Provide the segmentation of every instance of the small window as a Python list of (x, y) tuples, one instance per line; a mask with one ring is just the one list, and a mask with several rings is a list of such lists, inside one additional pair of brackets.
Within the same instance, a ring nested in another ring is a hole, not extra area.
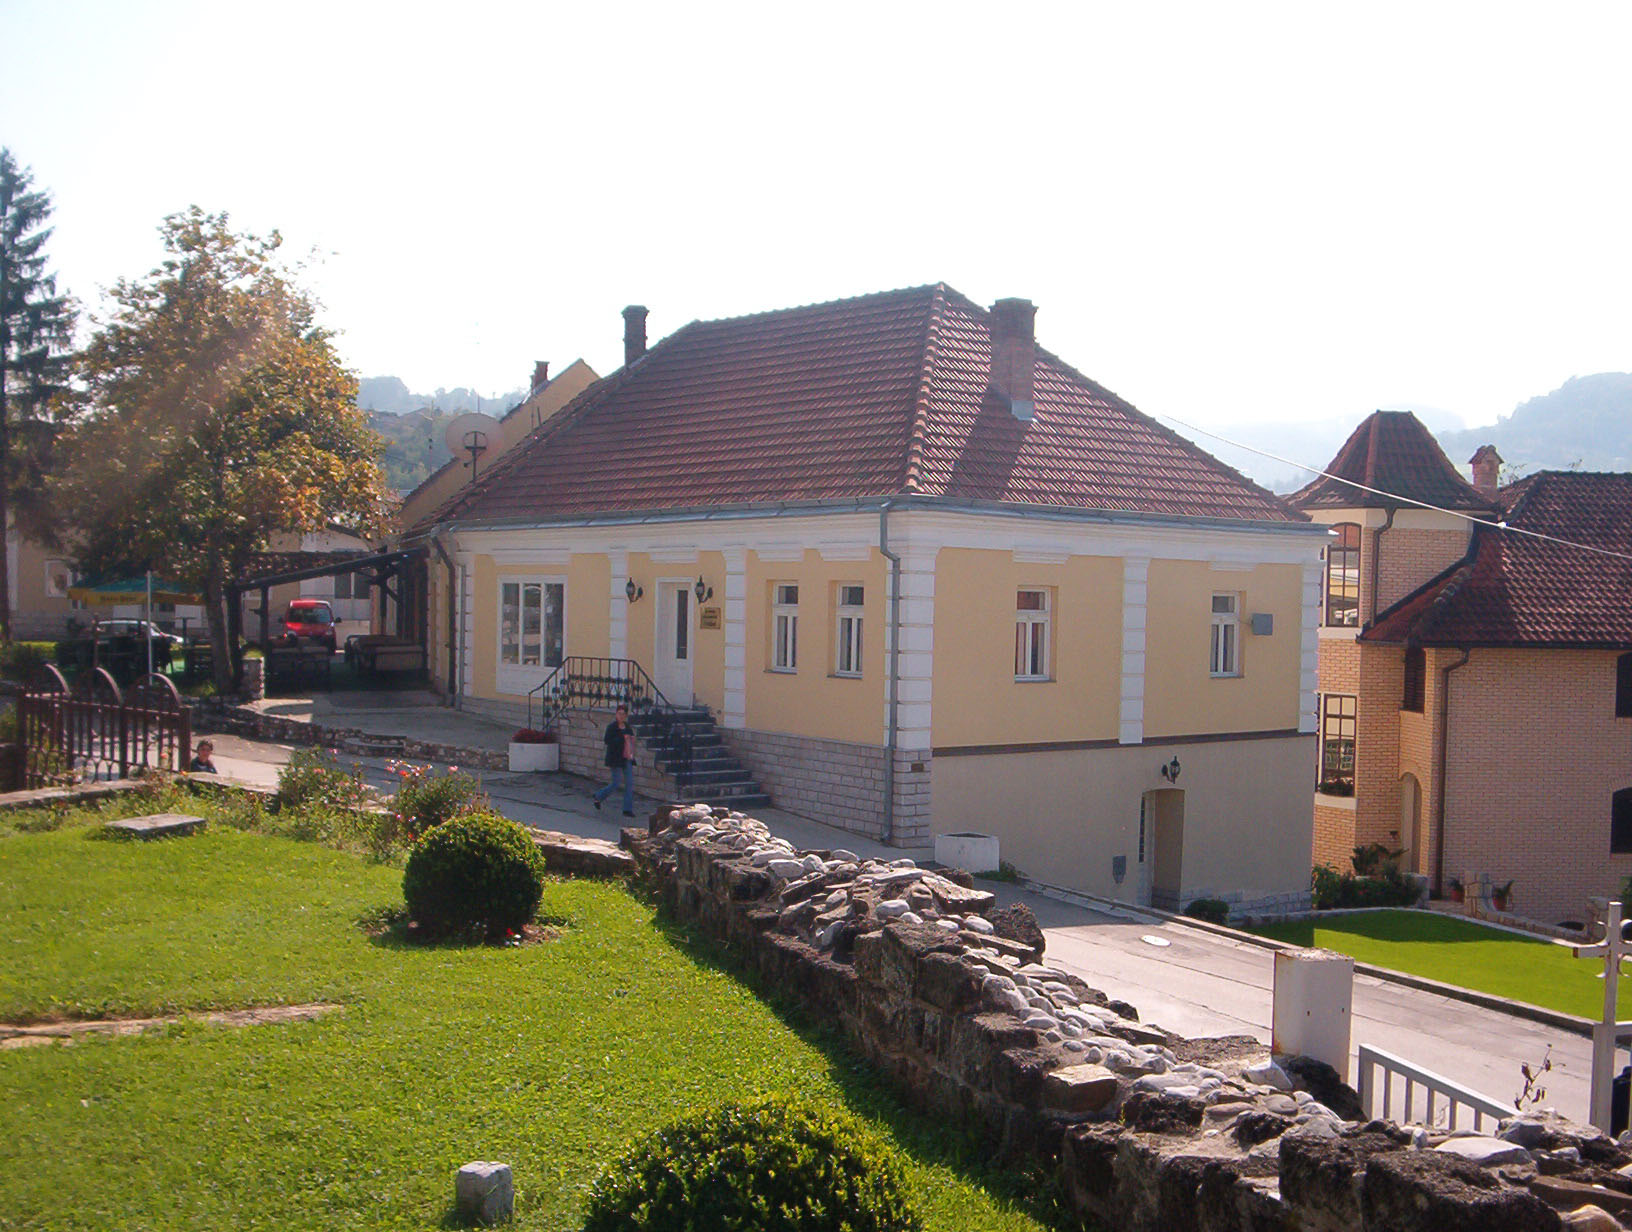
[(1632, 717), (1632, 652), (1618, 656), (1617, 663), (1615, 703), (1615, 717)]
[(1014, 674), (1016, 680), (1033, 681), (1049, 679), (1049, 658), (1050, 592), (1043, 589), (1021, 589), (1017, 591), (1015, 654)]
[(1330, 795), (1353, 796), (1355, 791), (1356, 723), (1357, 698), (1352, 695), (1325, 694), (1322, 699), (1320, 757), (1317, 784), (1317, 791)]
[(836, 647), (835, 672), (841, 676), (861, 676), (862, 667), (864, 587), (860, 585), (839, 585), (837, 596)]
[(1424, 712), (1425, 696), (1426, 663), (1425, 650), (1414, 647), (1405, 651), (1401, 710), (1419, 713)]
[(1325, 625), (1338, 627), (1358, 627), (1361, 528), (1357, 523), (1343, 523), (1335, 526), (1327, 547), (1325, 603)]
[(1611, 853), (1615, 854), (1632, 852), (1632, 786), (1615, 792), (1612, 798), (1611, 841)]
[(1231, 593), (1212, 595), (1212, 608), (1209, 671), (1213, 677), (1231, 677), (1240, 675), (1239, 636), (1239, 595)]
[(799, 588), (797, 584), (779, 583), (773, 587), (772, 638), (771, 666), (774, 671), (793, 672), (797, 669), (798, 609)]

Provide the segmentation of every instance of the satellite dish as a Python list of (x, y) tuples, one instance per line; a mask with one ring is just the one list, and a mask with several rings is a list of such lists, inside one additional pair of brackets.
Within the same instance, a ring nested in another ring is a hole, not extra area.
[(454, 418), (445, 428), (445, 440), (451, 453), (457, 456), (462, 454), (466, 455), (474, 478), (478, 458), (498, 441), (499, 421), (491, 416), (475, 412), (467, 412)]
[(475, 451), (478, 455), (496, 441), (499, 423), (495, 418), (478, 412), (468, 412), (453, 418), (445, 429), (445, 440), (451, 452), (457, 454)]

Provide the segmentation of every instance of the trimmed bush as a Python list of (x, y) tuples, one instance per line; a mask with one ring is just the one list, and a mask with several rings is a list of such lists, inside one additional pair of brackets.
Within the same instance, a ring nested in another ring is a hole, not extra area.
[(1330, 865), (1319, 865), (1312, 870), (1311, 881), (1313, 907), (1318, 910), (1399, 906), (1412, 906), (1416, 900), (1417, 891), (1393, 864), (1385, 864), (1381, 873), (1373, 876), (1357, 876), (1352, 873), (1340, 873)]
[(854, 1119), (775, 1099), (746, 1105), (731, 1104), (664, 1128), (642, 1141), (608, 1168), (592, 1187), (584, 1232), (835, 1232), (907, 1232), (922, 1226), (903, 1195), (900, 1171), (890, 1149)]
[(1184, 915), (1219, 925), (1227, 924), (1229, 913), (1229, 905), (1222, 900), (1214, 898), (1200, 898), (1191, 902), (1184, 910)]
[(542, 894), (544, 861), (528, 832), (515, 822), (491, 813), (469, 813), (454, 817), (424, 833), (409, 853), (404, 879), (404, 892), (409, 918), (430, 935), (468, 935), (480, 932), (493, 941), (519, 930), (536, 916)]
[(0, 677), (10, 681), (27, 684), (39, 668), (56, 660), (56, 644), (52, 642), (13, 642), (0, 643)]

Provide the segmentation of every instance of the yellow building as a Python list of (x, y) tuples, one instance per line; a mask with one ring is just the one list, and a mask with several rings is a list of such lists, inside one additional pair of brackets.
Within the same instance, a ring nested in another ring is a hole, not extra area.
[[(1324, 530), (1036, 346), (1030, 303), (1005, 299), (987, 311), (940, 285), (728, 320), (692, 323), (647, 351), (643, 308), (626, 311), (626, 366), (584, 393), (404, 538), (431, 548), (428, 608), (435, 676), (466, 708), (520, 719), (575, 678), (580, 699), (606, 679), (647, 678), (674, 708), (706, 707), (712, 728), (779, 806), (906, 847), (967, 830), (998, 836), (1002, 857), (1042, 881), (1169, 906), (1212, 895), (1246, 906), (1307, 900), (1310, 847), (1306, 769), (1313, 757), (1316, 627)], [(564, 763), (594, 773), (600, 712), (569, 709)], [(667, 785), (674, 797), (715, 795), (700, 778)]]

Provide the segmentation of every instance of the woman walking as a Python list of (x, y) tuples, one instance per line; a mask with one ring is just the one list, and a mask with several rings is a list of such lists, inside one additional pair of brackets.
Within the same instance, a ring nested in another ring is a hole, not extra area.
[(629, 723), (627, 706), (621, 705), (616, 707), (613, 721), (607, 725), (603, 737), (605, 748), (604, 764), (611, 770), (611, 781), (593, 794), (594, 807), (599, 810), (602, 802), (618, 785), (621, 776), (623, 796), (623, 816), (633, 817), (633, 773), (635, 745), (635, 734)]

